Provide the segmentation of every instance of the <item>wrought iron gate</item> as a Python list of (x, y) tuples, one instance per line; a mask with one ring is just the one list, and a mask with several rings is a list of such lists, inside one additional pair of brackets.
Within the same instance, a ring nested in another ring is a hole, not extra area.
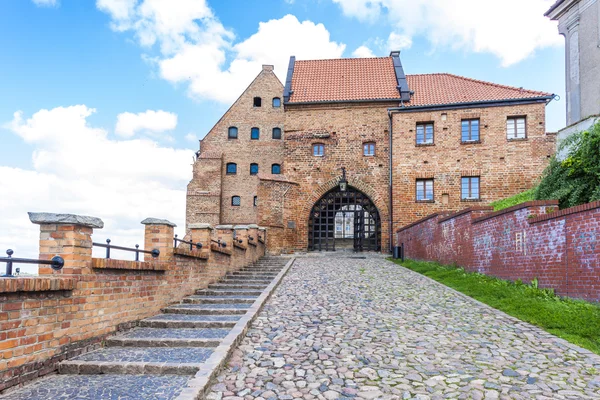
[(308, 224), (309, 232), (308, 249), (316, 251), (336, 251), (336, 215), (352, 213), (354, 218), (353, 233), (354, 251), (381, 251), (381, 223), (378, 211), (368, 196), (354, 188), (349, 186), (346, 191), (340, 191), (338, 186), (328, 192), (316, 202), (311, 211)]

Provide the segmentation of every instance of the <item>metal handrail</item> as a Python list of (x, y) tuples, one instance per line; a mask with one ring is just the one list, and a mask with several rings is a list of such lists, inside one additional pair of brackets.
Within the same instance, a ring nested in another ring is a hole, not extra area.
[(194, 247), (195, 246), (198, 250), (202, 249), (203, 246), (202, 243), (194, 243), (190, 241), (186, 241), (181, 239), (178, 239), (178, 235), (176, 234), (175, 233), (174, 242), (174, 247), (177, 248), (177, 243), (179, 242), (185, 244), (189, 244), (190, 246), (190, 251), (192, 251)]
[(119, 246), (111, 245), (111, 240), (106, 238), (106, 244), (99, 243), (93, 242), (92, 245), (98, 247), (106, 248), (106, 259), (110, 259), (110, 251), (111, 249), (128, 251), (135, 252), (135, 262), (139, 261), (139, 253), (150, 254), (153, 258), (157, 258), (160, 254), (160, 252), (157, 248), (150, 251), (146, 250), (140, 250), (138, 244), (135, 245), (135, 249)]
[[(20, 258), (11, 258), (14, 253), (12, 249), (8, 249), (6, 253), (9, 257), (0, 257), (0, 262), (4, 262), (7, 264), (6, 269), (6, 274), (0, 277), (14, 277), (17, 275), (13, 275), (12, 269), (13, 263), (32, 264), (37, 264), (50, 265), (52, 269), (57, 271), (63, 268), (65, 261), (61, 256), (55, 256), (49, 260), (43, 260)], [(19, 273), (19, 268), (17, 268), (17, 273)]]
[(226, 242), (222, 242), (221, 240), (217, 240), (211, 239), (211, 242), (217, 243), (218, 245), (218, 247), (225, 247), (227, 246)]

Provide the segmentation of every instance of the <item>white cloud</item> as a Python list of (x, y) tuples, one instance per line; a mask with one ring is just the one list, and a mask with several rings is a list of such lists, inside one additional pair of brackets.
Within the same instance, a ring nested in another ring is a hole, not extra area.
[(137, 131), (144, 131), (154, 133), (159, 133), (175, 129), (177, 125), (177, 115), (172, 113), (161, 110), (156, 111), (148, 110), (137, 114), (126, 112), (118, 115), (115, 129), (115, 133), (123, 137), (132, 137)]
[(331, 0), (340, 5), (346, 15), (355, 17), (360, 20), (373, 22), (379, 18), (387, 18), (394, 28), (393, 34), (403, 36), (410, 39), (416, 36), (425, 36), (434, 47), (445, 47), (493, 54), (499, 58), (503, 66), (510, 66), (530, 56), (538, 49), (561, 44), (562, 40), (557, 33), (556, 24), (542, 15), (555, 0), (507, 0), (499, 2), (472, 0)]
[(412, 47), (412, 40), (410, 36), (398, 34), (392, 31), (388, 37), (387, 42), (387, 46), (390, 51), (406, 49)]
[(186, 134), (184, 138), (188, 141), (193, 143), (197, 143), (198, 139), (197, 135), (195, 133), (189, 132), (191, 133)]
[(353, 57), (362, 58), (376, 57), (375, 56), (371, 49), (364, 45), (362, 45), (353, 51), (352, 55)]
[(181, 0), (175, 3), (158, 0), (145, 0), (139, 3), (131, 0), (97, 0), (97, 7), (111, 16), (111, 27), (117, 31), (132, 31), (142, 47), (151, 52), (155, 44), (159, 50), (159, 56), (143, 56), (156, 66), (160, 77), (173, 83), (187, 84), (190, 96), (204, 98), (229, 103), (235, 100), (261, 69), (261, 64), (273, 64), (280, 79), (284, 81), (290, 56), (295, 55), (300, 59), (340, 57), (346, 46), (330, 40), (330, 35), (324, 25), (306, 21), (300, 22), (293, 14), (260, 23), (257, 32), (245, 40), (237, 42), (233, 32), (222, 25), (210, 8), (205, 0)]
[[(177, 223), (179, 232), (183, 233), (185, 216), (185, 187), (191, 176), (193, 150), (162, 147), (152, 140), (145, 139), (123, 140), (111, 140), (104, 129), (91, 126), (86, 119), (96, 111), (84, 105), (79, 105), (39, 111), (26, 119), (21, 112), (15, 113), (13, 120), (5, 126), (33, 147), (32, 161), (34, 166), (30, 169), (14, 168), (0, 165), (1, 182), (10, 182), (11, 190), (0, 196), (0, 249), (13, 248), (16, 256), (37, 257), (39, 226), (30, 224), (26, 211), (42, 211), (71, 213), (95, 216), (104, 220), (105, 228), (94, 233), (94, 240), (103, 241), (110, 237), (116, 245), (132, 246), (136, 244), (143, 245), (143, 226), (138, 222), (147, 217), (165, 218)], [(118, 256), (131, 257), (131, 254), (124, 253)]]
[(32, 0), (35, 5), (39, 7), (56, 7), (59, 5), (58, 0)]

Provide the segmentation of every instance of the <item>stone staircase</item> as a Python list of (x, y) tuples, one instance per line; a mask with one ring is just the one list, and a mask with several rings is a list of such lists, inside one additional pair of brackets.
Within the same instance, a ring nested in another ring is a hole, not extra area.
[[(66, 398), (91, 399), (100, 398), (96, 390), (104, 390), (101, 398), (120, 398), (126, 394), (119, 391), (127, 386), (127, 379), (131, 376), (131, 390), (140, 390), (140, 397), (146, 399), (170, 399), (176, 397), (187, 381), (177, 378), (170, 380), (162, 379), (167, 375), (187, 376), (191, 378), (256, 299), (284, 267), (288, 259), (277, 257), (264, 257), (258, 262), (239, 271), (227, 274), (222, 280), (183, 299), (181, 303), (164, 308), (161, 314), (142, 320), (138, 327), (107, 339), (103, 348), (84, 354), (60, 364), (58, 376), (50, 376), (0, 398), (13, 400), (28, 399)], [(156, 398), (152, 393), (141, 394), (153, 387), (157, 390)], [(86, 393), (85, 376), (91, 386)], [(95, 390), (94, 395), (89, 394), (91, 389)]]

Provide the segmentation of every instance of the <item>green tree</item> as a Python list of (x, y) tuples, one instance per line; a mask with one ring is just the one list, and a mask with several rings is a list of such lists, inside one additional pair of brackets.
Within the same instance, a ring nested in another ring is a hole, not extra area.
[(561, 160), (554, 156), (551, 160), (543, 175), (542, 180), (535, 193), (535, 198), (539, 200), (558, 199), (560, 208), (566, 208), (594, 201), (600, 200), (600, 122), (585, 131), (573, 134), (563, 141), (558, 149), (558, 154), (565, 154), (565, 158)]

